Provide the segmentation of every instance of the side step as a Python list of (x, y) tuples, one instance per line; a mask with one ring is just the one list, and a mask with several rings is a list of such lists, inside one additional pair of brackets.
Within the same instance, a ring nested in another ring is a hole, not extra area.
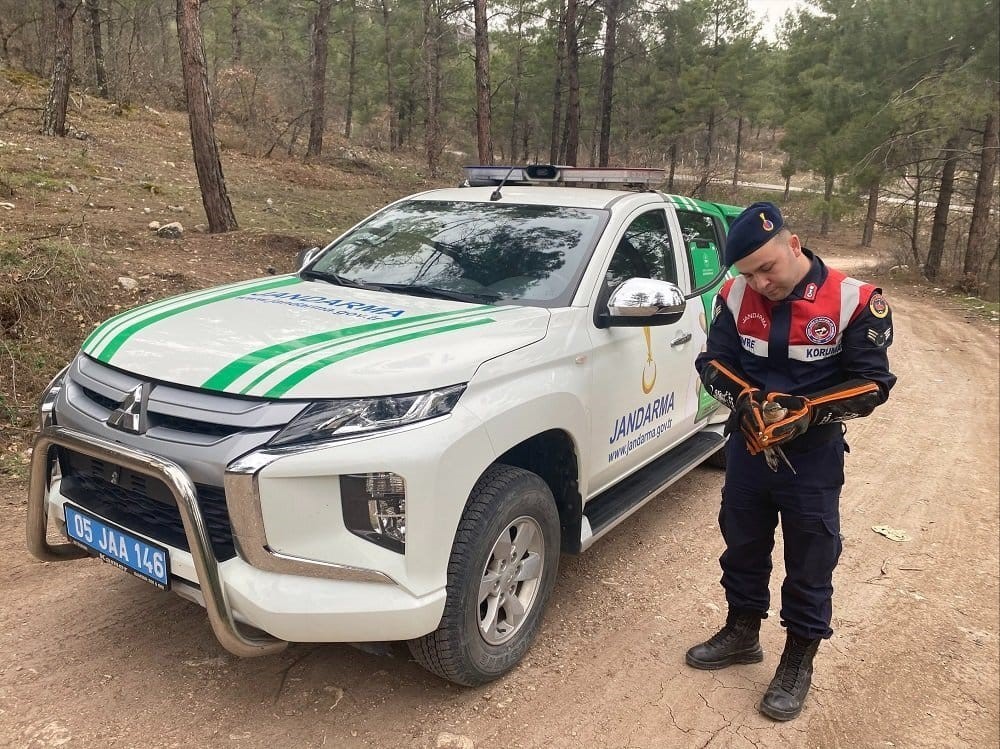
[(599, 538), (623, 521), (666, 488), (700, 464), (725, 444), (725, 437), (714, 431), (703, 431), (696, 434), (667, 453), (603, 492), (586, 504), (583, 512), (580, 551), (584, 551)]

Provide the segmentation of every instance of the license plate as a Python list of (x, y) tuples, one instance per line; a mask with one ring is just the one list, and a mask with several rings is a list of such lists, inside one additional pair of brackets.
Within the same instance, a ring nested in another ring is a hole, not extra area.
[(169, 588), (169, 554), (165, 548), (144, 540), (115, 525), (99, 519), (67, 503), (64, 507), (67, 535), (76, 545), (93, 552), (104, 561), (149, 583), (162, 590)]

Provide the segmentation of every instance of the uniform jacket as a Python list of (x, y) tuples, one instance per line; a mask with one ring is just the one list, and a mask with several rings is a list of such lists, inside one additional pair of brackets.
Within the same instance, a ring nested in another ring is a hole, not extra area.
[(803, 249), (811, 264), (809, 272), (786, 299), (774, 303), (753, 290), (742, 276), (727, 280), (717, 297), (706, 349), (695, 362), (699, 373), (707, 362), (717, 359), (764, 392), (778, 392), (804, 396), (860, 377), (880, 385), (880, 403), (885, 401), (896, 379), (888, 367), (887, 349), (892, 339), (892, 315), (880, 289), (829, 268), (809, 250)]

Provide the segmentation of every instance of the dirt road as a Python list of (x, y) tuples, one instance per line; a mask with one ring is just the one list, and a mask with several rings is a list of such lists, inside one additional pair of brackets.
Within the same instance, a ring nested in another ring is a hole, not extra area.
[[(896, 325), (893, 366), (901, 380), (890, 402), (869, 419), (851, 423), (848, 481), (841, 504), (846, 548), (835, 578), (834, 638), (820, 648), (812, 695), (800, 719), (779, 725), (760, 716), (754, 708), (774, 669), (784, 636), (774, 617), (764, 622), (765, 663), (713, 673), (692, 671), (683, 665), (684, 650), (711, 632), (721, 620), (716, 517), (722, 474), (709, 468), (698, 469), (580, 558), (563, 557), (557, 589), (539, 638), (524, 664), (501, 682), (475, 691), (450, 686), (423, 672), (400, 646), (380, 657), (346, 646), (292, 646), (281, 656), (241, 661), (221, 651), (199, 607), (153, 589), (95, 561), (44, 565), (30, 557), (24, 548), (24, 487), (8, 485), (0, 498), (0, 745), (22, 747), (689, 747), (993, 747), (998, 745), (998, 349), (996, 331), (968, 323), (956, 310), (933, 311), (933, 302), (906, 287), (891, 290)], [(905, 531), (913, 540), (898, 544), (870, 530), (881, 523)], [(772, 585), (775, 610), (780, 574)]]

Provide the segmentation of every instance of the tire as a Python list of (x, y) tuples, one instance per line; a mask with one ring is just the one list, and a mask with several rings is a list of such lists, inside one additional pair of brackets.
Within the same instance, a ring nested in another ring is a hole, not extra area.
[(724, 446), (721, 448), (706, 459), (706, 464), (719, 469), (725, 470), (727, 466), (726, 449)]
[(436, 631), (408, 642), (411, 653), (420, 665), (442, 678), (464, 686), (476, 686), (493, 681), (512, 669), (521, 660), (535, 637), (555, 581), (560, 551), (560, 522), (551, 491), (543, 479), (526, 470), (505, 465), (490, 466), (473, 489), (458, 526), (448, 566), (446, 607)]

